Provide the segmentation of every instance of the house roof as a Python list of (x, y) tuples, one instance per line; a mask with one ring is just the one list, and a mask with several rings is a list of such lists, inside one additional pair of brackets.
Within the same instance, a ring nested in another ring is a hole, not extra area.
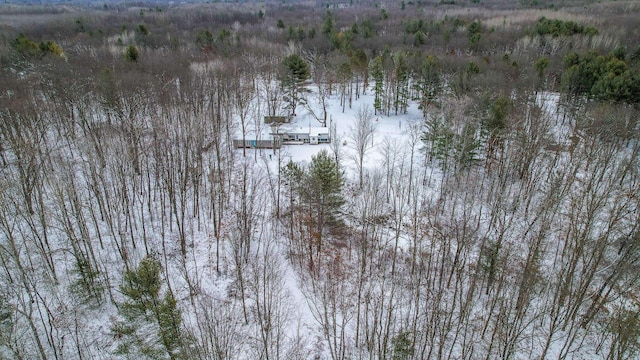
[(307, 135), (317, 137), (320, 135), (328, 135), (330, 130), (326, 127), (299, 127), (292, 129), (282, 128), (278, 129), (277, 133), (281, 134), (300, 135)]
[(312, 136), (318, 137), (320, 135), (328, 135), (329, 133), (329, 129), (326, 127), (310, 127), (308, 133), (309, 131), (309, 135)]

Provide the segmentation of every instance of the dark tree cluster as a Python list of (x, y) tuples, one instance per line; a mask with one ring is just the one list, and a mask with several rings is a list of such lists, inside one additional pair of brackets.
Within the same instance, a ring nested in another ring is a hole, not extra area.
[(598, 31), (596, 28), (587, 26), (581, 25), (573, 21), (565, 21), (557, 19), (547, 19), (546, 17), (542, 17), (536, 22), (534, 30), (535, 34), (542, 36), (546, 35), (550, 35), (554, 37), (563, 36), (569, 36), (582, 34), (590, 36), (598, 35)]
[(640, 104), (640, 68), (627, 60), (624, 48), (604, 56), (596, 52), (576, 53), (569, 53), (563, 60), (565, 71), (562, 78), (563, 88), (569, 93), (575, 95), (588, 96), (601, 101), (625, 102), (632, 104)]

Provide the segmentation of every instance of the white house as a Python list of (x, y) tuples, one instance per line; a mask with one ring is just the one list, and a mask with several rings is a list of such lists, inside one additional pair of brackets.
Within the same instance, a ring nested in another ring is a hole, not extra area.
[(325, 127), (301, 127), (296, 129), (280, 129), (278, 135), (282, 137), (283, 143), (296, 143), (305, 144), (303, 143), (313, 144), (330, 143), (330, 137), (329, 128)]
[(329, 129), (326, 127), (314, 127), (309, 129), (309, 132), (310, 144), (329, 143), (330, 141), (330, 136)]

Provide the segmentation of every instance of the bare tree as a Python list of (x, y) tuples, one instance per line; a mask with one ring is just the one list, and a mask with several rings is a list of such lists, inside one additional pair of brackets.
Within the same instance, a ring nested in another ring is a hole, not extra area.
[(269, 230), (264, 227), (259, 230), (262, 234), (256, 253), (256, 259), (249, 265), (248, 294), (253, 303), (252, 312), (256, 326), (256, 358), (271, 359), (279, 359), (285, 357), (287, 340), (286, 328), (293, 318), (295, 309), (291, 305), (291, 297), (286, 287), (285, 268), (283, 264), (283, 260), (278, 252), (278, 247)]
[[(328, 113), (327, 111), (329, 91), (327, 85), (320, 82), (321, 83), (317, 83), (317, 91), (315, 94), (317, 101), (306, 101), (302, 103), (304, 107), (315, 120), (318, 121), (321, 127), (326, 127), (327, 121), (327, 117)], [(317, 107), (316, 107), (311, 104), (317, 104)]]
[[(326, 68), (326, 59), (321, 58), (318, 56), (309, 55), (308, 57), (312, 58), (313, 68), (313, 76), (316, 86), (317, 92), (315, 94), (317, 101), (309, 101), (309, 99), (300, 103), (304, 106), (304, 107), (315, 120), (319, 122), (322, 127), (326, 127), (328, 111), (327, 113), (328, 100), (331, 90), (331, 85), (330, 76)], [(317, 103), (317, 106), (312, 105)]]
[(370, 108), (366, 106), (361, 106), (358, 111), (356, 117), (356, 121), (353, 127), (350, 128), (349, 138), (353, 141), (353, 146), (356, 151), (356, 156), (355, 160), (358, 166), (359, 182), (359, 187), (362, 187), (363, 181), (363, 164), (364, 158), (369, 149), (373, 146), (373, 139), (376, 129), (376, 125), (373, 119), (374, 115)]
[(242, 331), (241, 324), (243, 323), (242, 312), (233, 301), (222, 299), (216, 299), (209, 297), (201, 297), (194, 308), (195, 313), (197, 314), (195, 328), (192, 332), (197, 340), (197, 351), (201, 359), (213, 359), (217, 360), (234, 359), (245, 350), (247, 343), (246, 339)]
[(246, 152), (245, 141), (247, 132), (248, 118), (252, 112), (255, 105), (254, 101), (255, 95), (255, 90), (253, 80), (248, 76), (242, 76), (247, 73), (244, 69), (235, 69), (235, 75), (233, 76), (234, 86), (234, 101), (235, 109), (239, 119), (242, 133), (243, 154), (246, 158)]
[(329, 129), (331, 141), (329, 145), (331, 150), (333, 153), (337, 166), (339, 167), (342, 165), (341, 162), (343, 155), (342, 146), (344, 145), (343, 140), (343, 134), (338, 132), (336, 127), (336, 123), (331, 119)]
[(313, 317), (321, 328), (325, 340), (328, 346), (329, 353), (332, 360), (350, 358), (354, 347), (353, 339), (348, 334), (348, 330), (355, 314), (353, 301), (355, 296), (350, 272), (345, 269), (346, 264), (342, 255), (339, 250), (333, 253), (328, 253), (318, 259), (315, 271), (304, 278), (306, 285), (303, 289), (311, 310)]
[(285, 104), (284, 97), (284, 92), (278, 81), (279, 58), (276, 54), (270, 53), (257, 56), (256, 63), (258, 75), (256, 77), (256, 82), (257, 90), (261, 99), (267, 105), (267, 115), (272, 116), (280, 115)]

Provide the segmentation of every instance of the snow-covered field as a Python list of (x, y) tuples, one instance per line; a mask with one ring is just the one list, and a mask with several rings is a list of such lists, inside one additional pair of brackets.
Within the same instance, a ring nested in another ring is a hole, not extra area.
[[(361, 94), (358, 100), (354, 100), (351, 107), (346, 107), (343, 113), (337, 93), (328, 99), (327, 114), (327, 127), (335, 126), (337, 135), (342, 139), (339, 143), (345, 154), (345, 158), (350, 159), (356, 156), (352, 137), (354, 130), (358, 110), (363, 107), (371, 111), (375, 129), (371, 147), (367, 150), (366, 163), (367, 167), (374, 166), (382, 161), (383, 155), (381, 150), (385, 140), (390, 141), (406, 142), (410, 136), (411, 126), (417, 127), (418, 131), (422, 130), (423, 115), (415, 103), (409, 107), (407, 113), (387, 116), (381, 114), (373, 115), (373, 108), (374, 96), (370, 89), (365, 95)], [(285, 144), (282, 149), (285, 157), (295, 162), (309, 162), (311, 157), (323, 149), (331, 151), (330, 144)], [(299, 106), (297, 113), (291, 123), (281, 127), (294, 130), (321, 127), (320, 123), (303, 107)], [(263, 160), (267, 160), (272, 165), (276, 160), (274, 156), (269, 157), (268, 154), (273, 154), (273, 150), (259, 149), (258, 154)], [(261, 139), (270, 139), (271, 128), (267, 126), (261, 126), (259, 130)], [(356, 165), (347, 160), (344, 165), (349, 172), (349, 176), (354, 176), (356, 172)], [(256, 128), (250, 121), (247, 130), (247, 137), (255, 138)], [(255, 155), (253, 150), (247, 152), (247, 156), (251, 157)], [(240, 138), (241, 132), (236, 128), (236, 138)], [(236, 154), (241, 155), (242, 150), (238, 150)]]

